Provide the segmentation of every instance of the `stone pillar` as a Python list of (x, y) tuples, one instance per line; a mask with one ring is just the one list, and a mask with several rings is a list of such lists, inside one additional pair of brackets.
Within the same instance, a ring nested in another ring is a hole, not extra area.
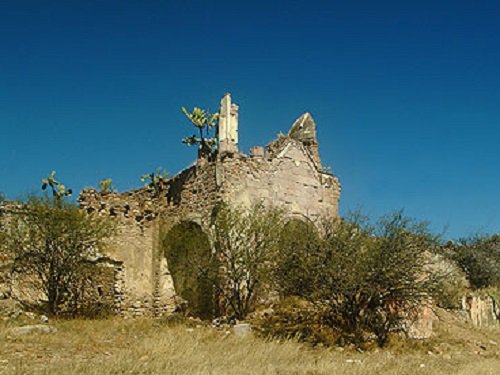
[(231, 103), (231, 93), (226, 93), (221, 101), (218, 136), (219, 150), (220, 154), (225, 152), (234, 153), (238, 153), (238, 105)]

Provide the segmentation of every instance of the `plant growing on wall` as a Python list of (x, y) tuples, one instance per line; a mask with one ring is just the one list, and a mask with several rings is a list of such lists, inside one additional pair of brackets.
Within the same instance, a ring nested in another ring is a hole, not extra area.
[(183, 143), (191, 146), (198, 145), (198, 157), (207, 157), (212, 154), (217, 144), (217, 139), (214, 134), (218, 125), (219, 113), (210, 113), (209, 111), (195, 107), (190, 113), (185, 107), (181, 107), (183, 112), (191, 124), (195, 127), (196, 131), (191, 137), (187, 137), (182, 140)]
[(106, 193), (115, 191), (115, 189), (112, 183), (112, 179), (110, 178), (106, 178), (108, 179), (104, 179), (98, 182), (98, 185), (101, 191), (102, 192)]
[(42, 187), (41, 185), (42, 190), (46, 190), (49, 186), (53, 194), (52, 195), (54, 198), (61, 199), (64, 197), (68, 197), (72, 195), (72, 190), (65, 187), (65, 186), (55, 179), (56, 172), (52, 171), (47, 178), (42, 178)]
[(156, 171), (148, 174), (143, 175), (140, 180), (146, 183), (145, 185), (148, 190), (152, 192), (155, 197), (160, 197), (162, 193), (166, 191), (168, 187), (168, 172), (164, 169), (162, 167), (158, 167)]

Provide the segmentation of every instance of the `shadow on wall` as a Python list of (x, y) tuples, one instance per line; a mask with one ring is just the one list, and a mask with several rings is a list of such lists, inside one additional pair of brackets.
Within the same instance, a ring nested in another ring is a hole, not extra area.
[(166, 256), (169, 269), (172, 276), (176, 293), (187, 302), (187, 312), (204, 319), (209, 319), (214, 317), (216, 313), (215, 295), (209, 278), (203, 274), (210, 266), (210, 255), (211, 251), (208, 237), (199, 225), (193, 222), (181, 222), (173, 227), (165, 236), (162, 242), (162, 253)]

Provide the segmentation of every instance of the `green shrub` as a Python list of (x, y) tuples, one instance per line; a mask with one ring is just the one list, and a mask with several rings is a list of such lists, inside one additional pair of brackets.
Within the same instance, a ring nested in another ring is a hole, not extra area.
[(454, 261), (444, 256), (436, 254), (428, 255), (432, 257), (429, 271), (436, 275), (436, 282), (433, 286), (433, 292), (434, 302), (440, 307), (448, 309), (457, 309), (461, 307), (461, 301), (463, 296), (468, 292), (470, 285), (464, 272)]
[(262, 294), (266, 294), (266, 289), (271, 271), (274, 267), (276, 262), (273, 258), (279, 243), (281, 227), (284, 218), (281, 211), (257, 205), (249, 209), (244, 209), (240, 207), (232, 207), (224, 204), (219, 206), (209, 236), (213, 251), (213, 266), (219, 272), (212, 272), (213, 286), (216, 290), (222, 314), (235, 319), (244, 319), (249, 312), (255, 307), (257, 297)]
[(489, 236), (476, 236), (467, 239), (463, 239), (457, 244), (449, 243), (447, 251), (449, 257), (455, 261), (465, 273), (472, 287), (476, 289), (491, 287), (500, 287), (500, 235), (496, 234)]
[(317, 313), (321, 314), (321, 324), (337, 332), (341, 341), (350, 342), (359, 345), (375, 337), (379, 345), (384, 346), (391, 332), (402, 330), (406, 322), (416, 316), (420, 307), (432, 294), (437, 277), (426, 269), (430, 260), (426, 254), (435, 244), (435, 239), (429, 235), (426, 225), (411, 220), (403, 216), (401, 211), (381, 219), (372, 227), (359, 214), (348, 220), (325, 219), (320, 226), (320, 237), (306, 242), (295, 242), (296, 248), (283, 247), (275, 259), (279, 263), (275, 277), (275, 284), (283, 295), (299, 296), (315, 306)]

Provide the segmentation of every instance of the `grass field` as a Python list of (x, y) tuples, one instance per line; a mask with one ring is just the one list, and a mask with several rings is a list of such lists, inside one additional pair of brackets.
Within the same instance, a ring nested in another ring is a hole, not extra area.
[(16, 337), (8, 331), (12, 326), (19, 325), (20, 321), (0, 323), (0, 374), (83, 374), (87, 375), (118, 374), (331, 374), (500, 374), (500, 328), (473, 329), (468, 325), (455, 319), (450, 314), (442, 313), (442, 321), (434, 337), (426, 341), (409, 343), (402, 340), (394, 340), (387, 349), (377, 349), (362, 353), (350, 349), (330, 348), (313, 348), (291, 341), (282, 342), (265, 340), (251, 336), (240, 338), (228, 333), (203, 326), (185, 325), (168, 326), (157, 320), (140, 319), (136, 320), (115, 319), (95, 321), (90, 320), (52, 321), (58, 332), (49, 334), (34, 334)]

